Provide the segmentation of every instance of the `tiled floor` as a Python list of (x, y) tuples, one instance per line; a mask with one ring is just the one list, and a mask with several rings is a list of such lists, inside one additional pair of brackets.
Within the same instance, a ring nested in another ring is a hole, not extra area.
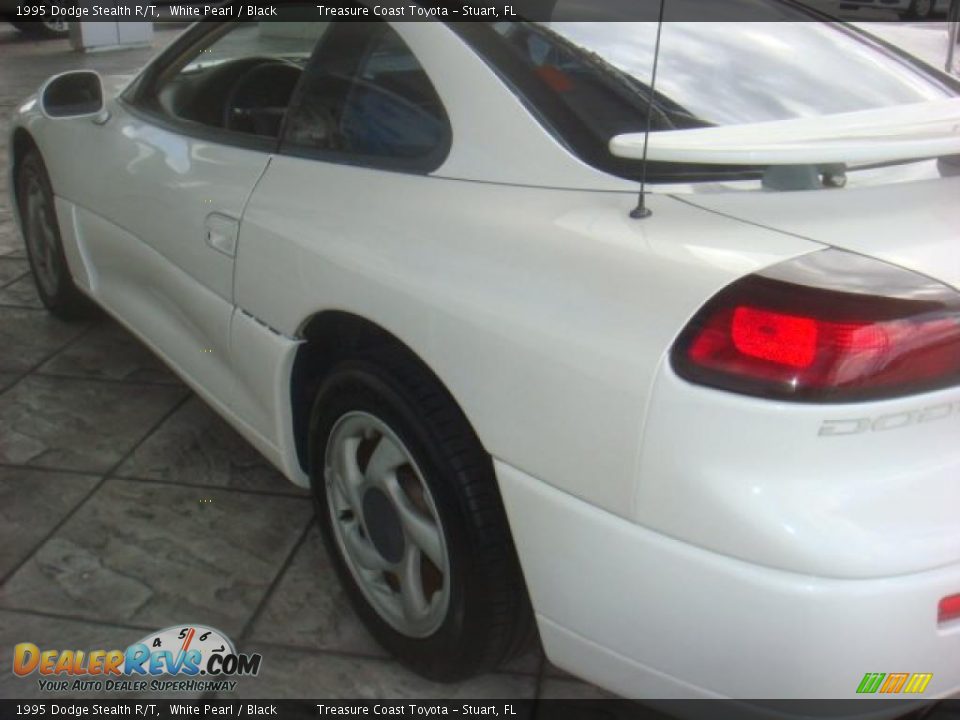
[[(28, 641), (47, 647), (73, 648), (124, 647), (150, 631), (184, 622), (204, 623), (222, 629), (243, 648), (264, 653), (262, 674), (239, 685), (243, 697), (598, 697), (601, 691), (554, 671), (535, 648), (496, 673), (451, 686), (433, 684), (410, 674), (386, 656), (356, 620), (337, 584), (314, 524), (311, 500), (273, 469), (125, 331), (107, 319), (76, 325), (57, 321), (40, 309), (10, 209), (5, 174), (0, 175), (0, 668), (10, 668), (14, 643)], [(29, 43), (0, 23), (0, 132), (5, 142), (8, 117), (16, 102), (52, 73), (75, 67), (91, 67), (106, 72), (127, 72), (139, 66), (153, 49), (78, 56), (63, 42)], [(39, 696), (37, 685), (0, 670), (0, 697)], [(169, 42), (174, 32), (160, 32), (156, 46)], [(0, 164), (6, 166), (7, 148), (0, 145)]]

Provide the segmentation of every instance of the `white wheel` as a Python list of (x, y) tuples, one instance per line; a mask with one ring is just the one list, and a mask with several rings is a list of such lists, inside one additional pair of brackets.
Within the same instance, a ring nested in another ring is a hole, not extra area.
[(449, 555), (443, 530), (432, 494), (410, 452), (394, 432), (382, 420), (363, 412), (348, 412), (337, 421), (327, 443), (324, 466), (325, 485), (331, 524), (339, 546), (358, 586), (380, 617), (401, 633), (410, 637), (425, 637), (436, 631), (445, 619), (450, 600)]

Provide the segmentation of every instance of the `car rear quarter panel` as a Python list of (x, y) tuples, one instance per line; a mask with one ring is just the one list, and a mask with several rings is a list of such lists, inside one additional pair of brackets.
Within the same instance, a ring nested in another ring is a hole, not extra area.
[[(713, 550), (773, 567), (831, 577), (886, 577), (944, 567), (960, 561), (960, 529), (955, 512), (960, 505), (960, 387), (876, 401), (844, 404), (813, 404), (776, 402), (693, 386), (663, 366), (653, 394), (634, 515), (642, 524)], [(685, 196), (686, 202), (882, 260), (960, 288), (960, 253), (958, 244), (960, 176), (824, 191), (779, 193), (707, 193)], [(666, 445), (685, 433), (687, 454), (672, 453)]]
[(295, 337), (309, 317), (324, 310), (348, 311), (377, 323), (411, 347), (447, 386), (473, 424), (488, 451), (519, 469), (618, 514), (630, 516), (644, 415), (656, 369), (681, 326), (713, 292), (744, 273), (816, 248), (816, 244), (712, 215), (664, 196), (652, 198), (653, 217), (641, 223), (627, 217), (636, 200), (632, 194), (546, 190), (406, 175), (289, 157), (275, 157), (245, 210), (238, 259), (235, 296), (241, 308), (284, 333)]
[[(743, 396), (689, 384), (663, 365), (651, 401), (634, 514), (642, 525), (708, 549), (765, 566), (823, 577), (844, 578), (892, 577), (954, 565), (960, 560), (960, 529), (956, 519), (960, 501), (960, 389), (955, 388), (883, 401), (832, 405), (779, 402)], [(676, 450), (681, 437), (684, 452)]]
[(936, 169), (927, 179), (829, 191), (766, 193), (759, 202), (756, 193), (744, 192), (701, 193), (687, 196), (686, 200), (706, 209), (733, 216), (882, 260), (914, 271), (960, 289), (960, 189), (960, 177), (944, 163), (944, 177), (936, 177)]

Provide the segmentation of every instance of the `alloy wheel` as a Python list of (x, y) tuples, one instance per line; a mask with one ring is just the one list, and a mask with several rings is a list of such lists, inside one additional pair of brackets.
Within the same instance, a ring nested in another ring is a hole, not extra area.
[(450, 573), (449, 554), (442, 526), (433, 496), (417, 464), (404, 444), (384, 422), (366, 412), (348, 412), (335, 423), (325, 449), (324, 472), (325, 488), (334, 536), (349, 569), (365, 597), (381, 618), (399, 632), (410, 637), (427, 637), (442, 625), (450, 603)]
[(56, 234), (50, 222), (50, 215), (52, 211), (48, 204), (48, 199), (42, 184), (38, 178), (30, 177), (26, 195), (27, 241), (38, 281), (47, 295), (52, 296), (56, 295), (59, 285), (61, 269), (58, 254)]
[(42, 22), (43, 26), (52, 34), (61, 35), (66, 35), (69, 30), (68, 22), (64, 20), (47, 20)]

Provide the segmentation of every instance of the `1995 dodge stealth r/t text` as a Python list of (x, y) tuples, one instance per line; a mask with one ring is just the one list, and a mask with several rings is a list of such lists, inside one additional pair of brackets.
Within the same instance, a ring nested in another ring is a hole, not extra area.
[(749, 2), (773, 23), (389, 22), (199, 22), (134, 77), (104, 77), (82, 70), (55, 76), (18, 108), (10, 135), (11, 185), (36, 284), (49, 312), (71, 319), (98, 304), (135, 333), (296, 484), (312, 488), (325, 540), (357, 613), (382, 646), (424, 677), (450, 681), (495, 668), (538, 631), (550, 661), (621, 695), (636, 697), (854, 697), (865, 671), (932, 672), (924, 699), (960, 691), (960, 87), (956, 81), (852, 27), (819, 20), (783, 1)]

